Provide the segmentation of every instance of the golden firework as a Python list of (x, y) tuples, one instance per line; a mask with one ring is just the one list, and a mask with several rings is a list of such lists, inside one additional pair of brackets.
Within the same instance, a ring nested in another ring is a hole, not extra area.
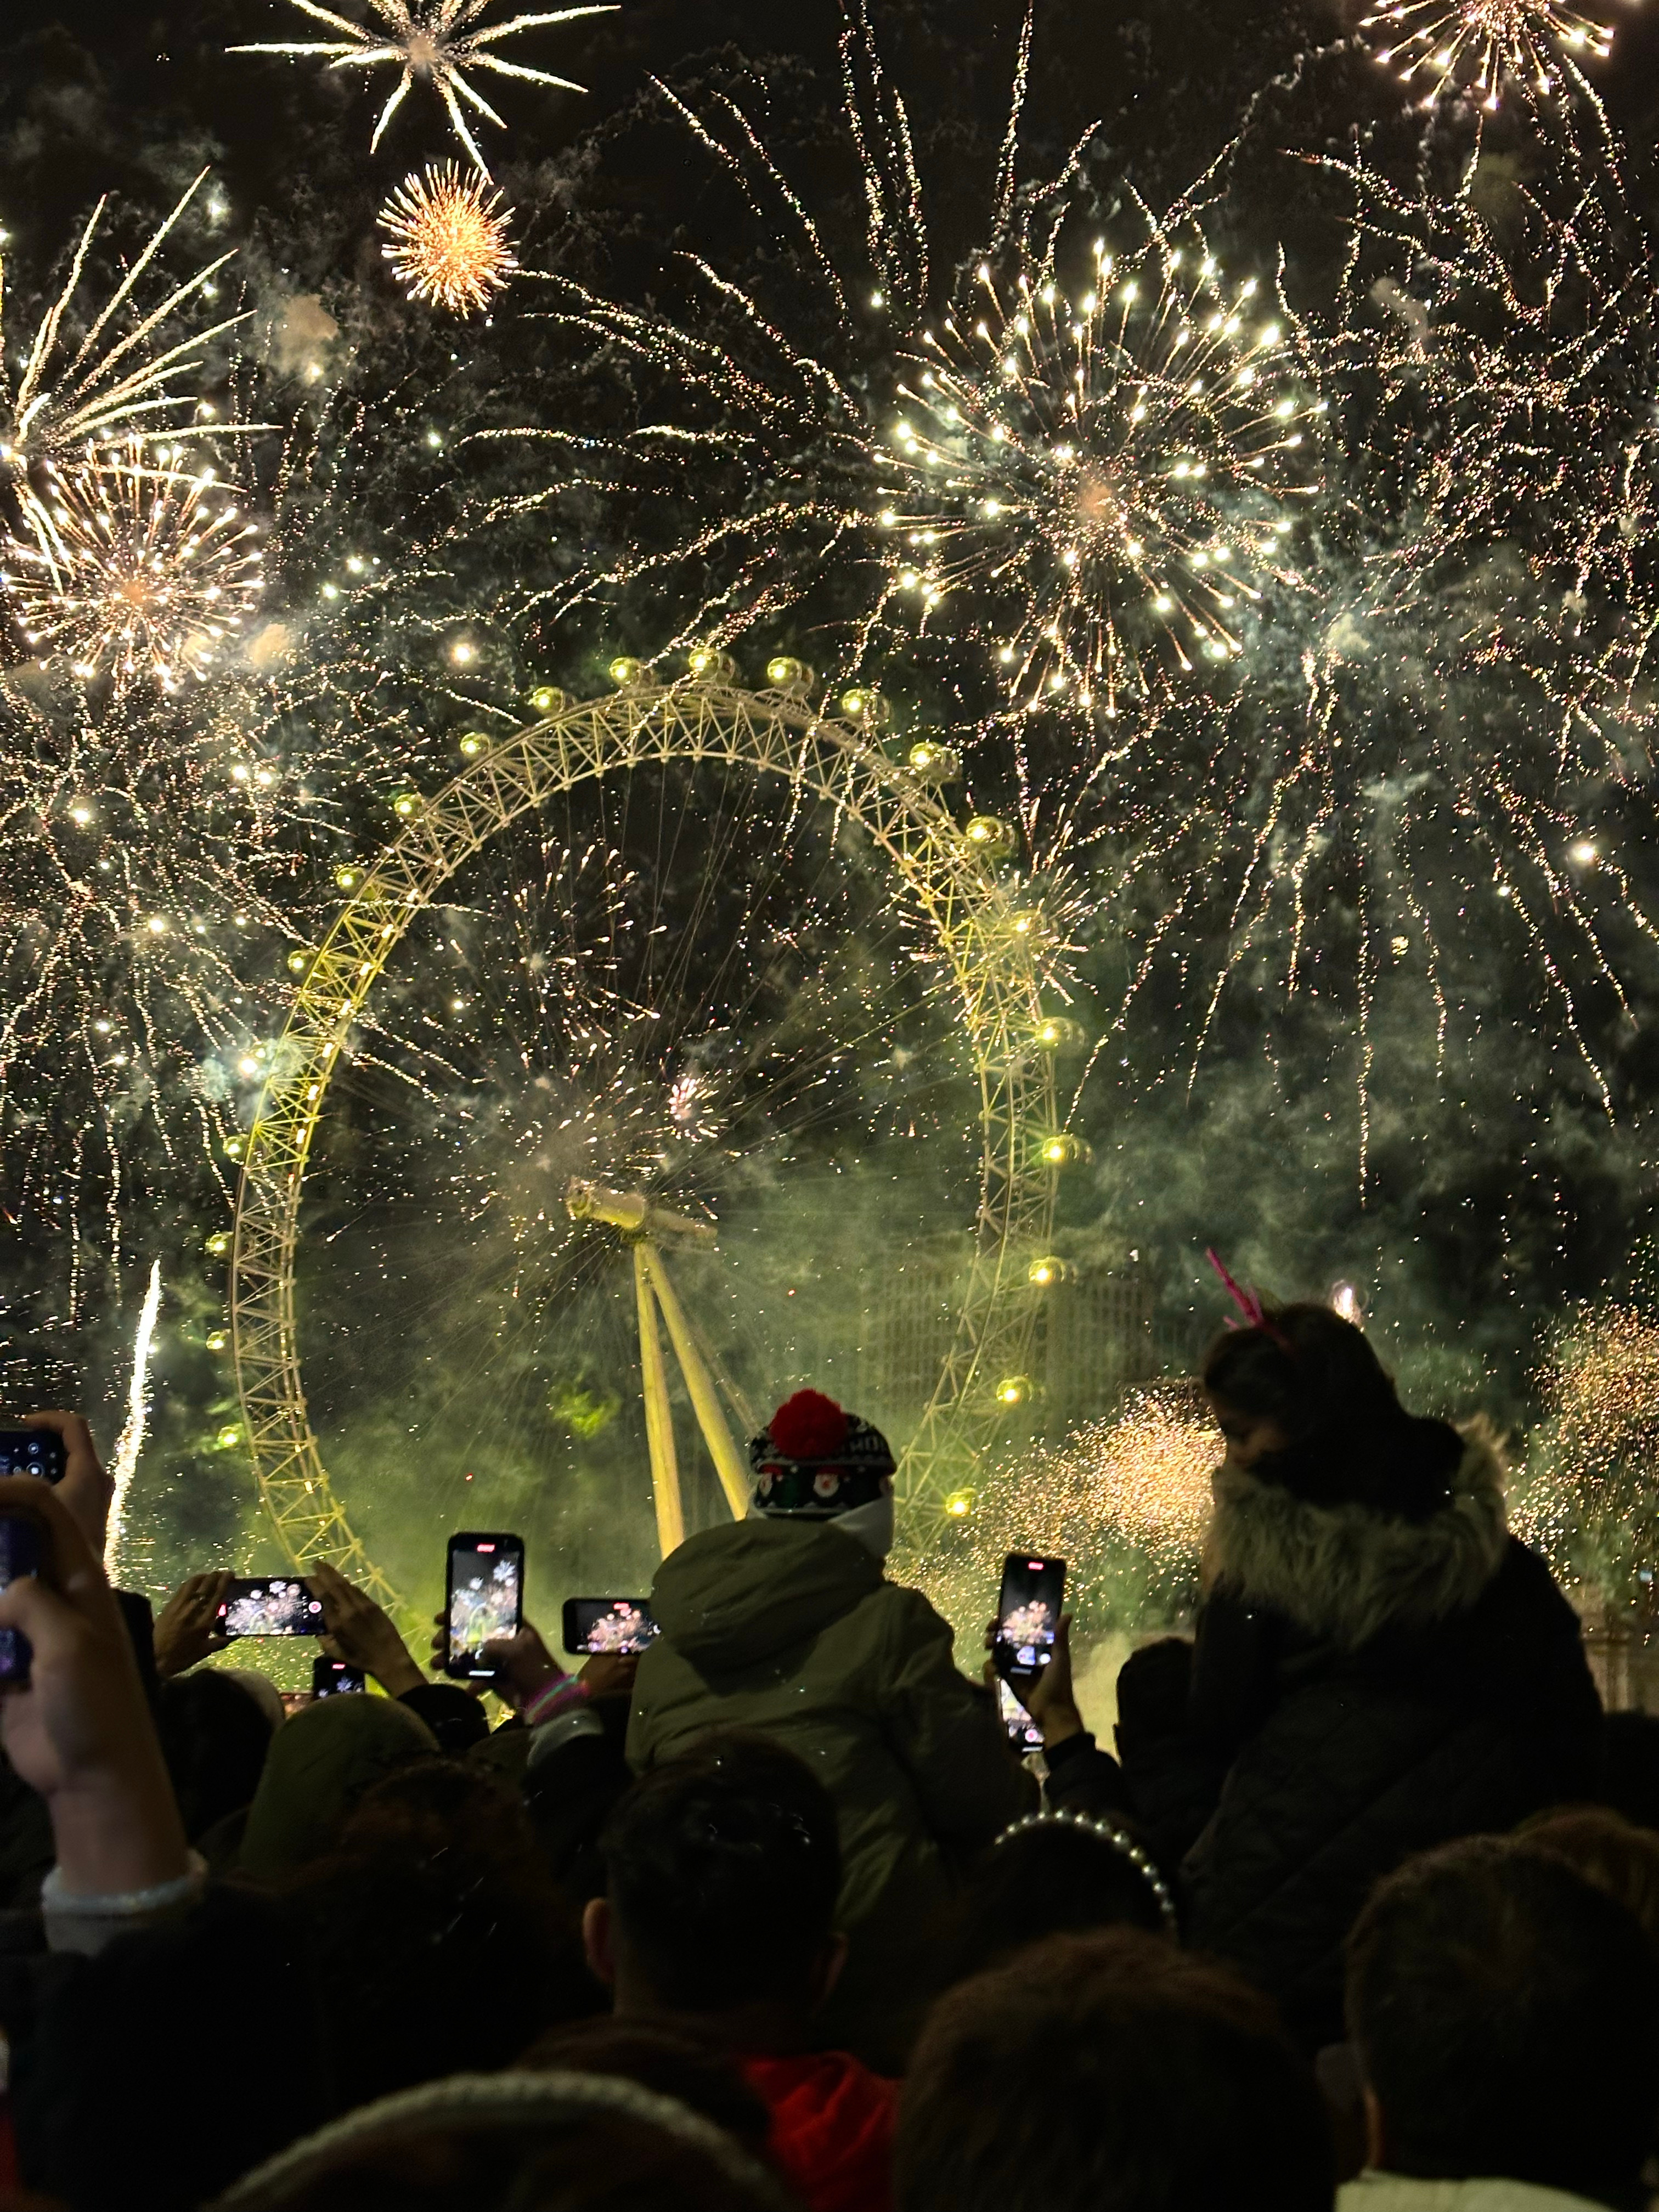
[(1381, 41), (1376, 57), (1408, 83), (1423, 85), (1431, 100), (1452, 87), (1461, 88), (1491, 110), (1499, 106), (1501, 87), (1508, 81), (1534, 94), (1550, 91), (1560, 75), (1559, 53), (1605, 60), (1613, 43), (1613, 29), (1583, 15), (1563, 0), (1397, 0), (1365, 15), (1360, 28)]
[(483, 71), (542, 85), (581, 91), (571, 80), (503, 58), (492, 50), (499, 42), (528, 30), (615, 10), (615, 0), (514, 16), (505, 22), (480, 27), (477, 23), (489, 0), (368, 0), (374, 21), (362, 24), (309, 0), (292, 0), (301, 12), (341, 35), (331, 40), (266, 42), (234, 46), (229, 52), (326, 57), (331, 69), (391, 67), (399, 70), (399, 80), (384, 105), (371, 140), (371, 152), (416, 82), (429, 83), (445, 104), (452, 128), (481, 173), (488, 175), (487, 166), (463, 115), (462, 101), (484, 119), (503, 128), (503, 120), (470, 80), (467, 71)]
[(256, 605), (264, 584), (258, 525), (242, 517), (234, 488), (219, 482), (211, 466), (187, 472), (177, 446), (151, 448), (134, 439), (113, 461), (92, 453), (77, 468), (46, 470), (41, 489), (24, 485), (16, 495), (23, 532), (0, 541), (0, 589), (10, 602), (17, 627), (30, 649), (67, 660), (77, 676), (112, 675), (118, 689), (147, 676), (171, 691), (185, 678), (206, 678), (223, 644)]
[(410, 295), (465, 317), (483, 309), (519, 266), (510, 247), (499, 192), (488, 191), (483, 179), (462, 176), (454, 162), (447, 162), (407, 178), (383, 205), (378, 222), (392, 240), (382, 251)]

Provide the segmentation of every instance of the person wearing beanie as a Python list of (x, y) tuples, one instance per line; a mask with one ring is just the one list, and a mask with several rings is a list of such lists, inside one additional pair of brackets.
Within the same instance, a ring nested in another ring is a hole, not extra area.
[(1322, 1304), (1270, 1308), (1212, 1344), (1200, 1378), (1225, 1448), (1200, 1571), (1204, 1594), (1192, 1644), (1166, 1639), (1131, 1656), (1118, 1680), (1118, 1764), (1094, 1747), (1069, 1699), (1064, 1647), (1039, 1695), (1054, 1803), (1133, 1814), (1164, 1865), (1181, 1867), (1188, 1941), (1231, 1960), (1275, 1998), (1288, 2025), (1308, 2050), (1342, 2040), (1342, 1942), (1375, 1884), (1414, 1853), (1475, 1833), (1505, 1831), (1546, 1806), (1592, 1796), (1599, 1767), (1601, 1711), (1577, 1616), (1541, 1559), (1507, 1533), (1503, 1459), (1483, 1423), (1460, 1430), (1408, 1414), (1362, 1331)]
[(951, 1630), (921, 1593), (886, 1580), (883, 1566), (893, 1539), (893, 1456), (880, 1431), (814, 1390), (787, 1399), (750, 1448), (756, 1486), (747, 1518), (694, 1534), (660, 1564), (650, 1601), (660, 1633), (640, 1661), (626, 1749), (636, 1772), (684, 1753), (709, 1729), (738, 1727), (771, 1736), (805, 1759), (836, 1804), (843, 1873), (836, 1925), (848, 1944), (845, 1966), (814, 2027), (822, 2046), (848, 2049), (880, 2073), (898, 2073), (934, 1988), (940, 1923), (952, 1899), (955, 1869), (1035, 1803), (1035, 1784), (1013, 1757), (988, 1692), (956, 1667)]

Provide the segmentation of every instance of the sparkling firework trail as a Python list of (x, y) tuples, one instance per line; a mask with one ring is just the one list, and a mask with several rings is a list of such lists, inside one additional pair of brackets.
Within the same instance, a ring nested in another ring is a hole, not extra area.
[(106, 1571), (114, 1577), (125, 1525), (126, 1504), (146, 1434), (149, 1407), (149, 1365), (161, 1297), (161, 1261), (154, 1260), (136, 1334), (129, 1387), (127, 1415), (113, 1455), (111, 1470), (113, 1484), (104, 1559)]
[(1067, 288), (1052, 258), (1000, 280), (988, 262), (979, 267), (980, 310), (969, 328), (949, 313), (902, 381), (888, 455), (900, 473), (878, 519), (893, 536), (892, 580), (935, 628), (966, 600), (958, 628), (1002, 635), (994, 651), (1016, 706), (1099, 708), (1109, 720), (1158, 683), (1160, 660), (1189, 674), (1203, 661), (1224, 661), (1244, 651), (1245, 611), (1261, 597), (1258, 576), (1276, 568), (1296, 507), (1317, 491), (1307, 438), (1322, 412), (1287, 346), (1284, 319), (1254, 277), (1230, 283), (1200, 237), (1180, 245), (1153, 225), (1150, 241), (1121, 262), (1097, 240), (1079, 282)]
[(1596, 60), (1607, 59), (1614, 39), (1613, 26), (1586, 15), (1563, 0), (1401, 0), (1364, 15), (1359, 29), (1373, 41), (1377, 60), (1433, 101), (1449, 90), (1460, 91), (1492, 112), (1498, 109), (1506, 83), (1535, 97), (1561, 88), (1564, 76), (1560, 53)]
[(462, 178), (454, 163), (446, 163), (406, 179), (382, 207), (378, 222), (392, 241), (382, 252), (410, 297), (435, 304), (460, 317), (482, 311), (519, 266), (508, 244), (507, 227), (499, 192), (487, 192), (483, 181)]
[(90, 456), (76, 469), (49, 468), (40, 493), (27, 483), (16, 494), (26, 536), (9, 535), (0, 545), (0, 587), (14, 605), (15, 625), (32, 652), (68, 662), (78, 678), (111, 675), (118, 690), (143, 678), (168, 690), (209, 676), (222, 649), (258, 606), (264, 580), (258, 526), (243, 517), (234, 488), (220, 483), (210, 464), (186, 473), (183, 449), (164, 446), (152, 452), (134, 440), (117, 459)]
[(369, 0), (385, 31), (355, 22), (310, 0), (291, 0), (305, 15), (343, 34), (336, 40), (264, 43), (231, 47), (229, 52), (327, 56), (333, 69), (395, 66), (402, 75), (380, 113), (370, 143), (372, 152), (416, 80), (429, 81), (444, 103), (453, 132), (481, 173), (489, 173), (462, 112), (462, 101), (488, 121), (505, 128), (503, 119), (467, 80), (468, 69), (579, 92), (586, 88), (552, 74), (503, 59), (491, 50), (500, 41), (530, 29), (615, 10), (620, 0), (514, 16), (506, 22), (471, 29), (490, 0), (428, 0), (424, 7), (403, 0)]
[(178, 388), (178, 380), (203, 367), (204, 348), (246, 319), (245, 315), (232, 316), (154, 350), (166, 326), (191, 301), (215, 296), (214, 278), (234, 254), (221, 255), (146, 310), (139, 303), (147, 271), (207, 176), (203, 171), (151, 236), (70, 351), (63, 327), (76, 298), (107, 201), (100, 199), (80, 234), (64, 287), (46, 311), (27, 350), (15, 385), (11, 380), (13, 351), (0, 320), (0, 460), (15, 472), (38, 460), (59, 459), (146, 429), (165, 428), (171, 437), (224, 434), (225, 424), (206, 421), (197, 390)]

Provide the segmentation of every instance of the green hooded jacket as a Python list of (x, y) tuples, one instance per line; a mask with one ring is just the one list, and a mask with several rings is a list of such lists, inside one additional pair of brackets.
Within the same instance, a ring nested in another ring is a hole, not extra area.
[(838, 1925), (849, 1942), (847, 1967), (819, 2024), (819, 2042), (849, 2048), (878, 2069), (897, 2070), (934, 1988), (941, 1916), (951, 1898), (952, 1868), (1036, 1803), (1036, 1785), (1012, 1755), (988, 1692), (960, 1673), (952, 1659), (953, 1632), (920, 1592), (885, 1581), (880, 1562), (856, 1539), (826, 1524), (756, 1517), (696, 1534), (661, 1563), (650, 1600), (661, 1634), (641, 1661), (626, 1745), (636, 1771), (672, 1756), (713, 1727), (754, 1728), (788, 1746), (816, 1771), (837, 1807), (844, 1873)]

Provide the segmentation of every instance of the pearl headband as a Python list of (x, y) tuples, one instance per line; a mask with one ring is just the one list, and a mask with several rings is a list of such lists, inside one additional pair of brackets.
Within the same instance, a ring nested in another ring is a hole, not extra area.
[(1153, 1895), (1167, 1930), (1173, 1936), (1179, 1931), (1176, 1910), (1171, 1890), (1149, 1854), (1130, 1835), (1109, 1821), (1074, 1811), (1055, 1808), (1026, 1815), (1008, 1826), (994, 1839), (994, 1849), (1019, 1835), (1044, 1827), (1061, 1827), (1091, 1834), (1104, 1842), (1136, 1870)]

